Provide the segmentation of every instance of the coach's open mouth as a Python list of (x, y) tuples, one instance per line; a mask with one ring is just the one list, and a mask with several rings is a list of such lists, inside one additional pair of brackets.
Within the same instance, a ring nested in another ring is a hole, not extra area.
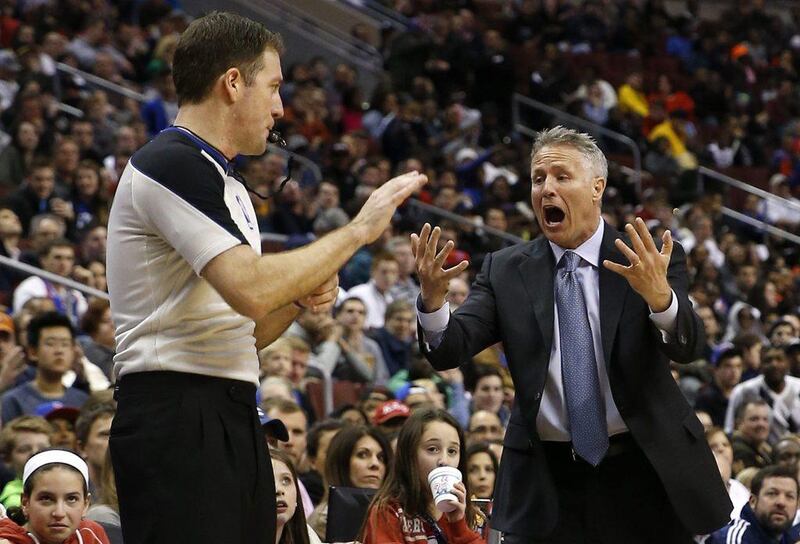
[(543, 208), (544, 221), (547, 226), (552, 227), (557, 226), (563, 222), (565, 218), (565, 213), (560, 207), (553, 205), (544, 205)]

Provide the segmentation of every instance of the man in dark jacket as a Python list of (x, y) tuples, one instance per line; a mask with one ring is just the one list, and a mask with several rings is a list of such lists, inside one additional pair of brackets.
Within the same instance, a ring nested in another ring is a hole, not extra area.
[(792, 526), (798, 506), (798, 484), (796, 472), (786, 467), (770, 466), (759, 471), (753, 479), (751, 489), (752, 494), (749, 503), (742, 508), (741, 518), (733, 521), (728, 525), (712, 534), (707, 543), (712, 544), (795, 544), (800, 538), (800, 527)]

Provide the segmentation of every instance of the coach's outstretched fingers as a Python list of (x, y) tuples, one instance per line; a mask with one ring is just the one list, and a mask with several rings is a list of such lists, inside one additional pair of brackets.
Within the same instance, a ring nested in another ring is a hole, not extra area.
[(673, 241), (669, 230), (665, 231), (662, 237), (663, 246), (659, 252), (642, 218), (637, 218), (633, 224), (627, 224), (625, 229), (630, 238), (632, 248), (627, 245), (620, 239), (615, 240), (616, 247), (628, 260), (630, 264), (626, 266), (605, 259), (603, 265), (608, 269), (624, 277), (633, 289), (642, 296), (654, 312), (661, 312), (668, 308), (672, 299), (672, 291), (667, 278), (667, 272), (673, 248)]
[(457, 276), (467, 268), (469, 264), (465, 259), (449, 269), (444, 269), (444, 263), (455, 246), (452, 241), (448, 241), (438, 254), (436, 251), (441, 232), (439, 227), (432, 228), (427, 222), (422, 228), (419, 234), (411, 234), (412, 251), (415, 257), (416, 268), (420, 283), (422, 303), (427, 312), (438, 310), (444, 303), (450, 279)]

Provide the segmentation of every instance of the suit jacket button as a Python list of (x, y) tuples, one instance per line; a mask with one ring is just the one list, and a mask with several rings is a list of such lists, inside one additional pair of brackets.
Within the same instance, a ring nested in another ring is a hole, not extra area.
[(541, 395), (542, 394), (537, 392), (535, 395), (535, 400), (539, 400), (541, 396)]
[(681, 344), (686, 344), (687, 340), (686, 335), (682, 334), (680, 335), (679, 336), (679, 340)]

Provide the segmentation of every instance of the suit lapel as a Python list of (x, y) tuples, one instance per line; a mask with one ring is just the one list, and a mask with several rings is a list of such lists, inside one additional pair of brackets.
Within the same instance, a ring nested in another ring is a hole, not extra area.
[(611, 350), (614, 342), (626, 296), (629, 286), (626, 279), (604, 267), (602, 263), (606, 259), (620, 264), (629, 265), (628, 261), (614, 245), (614, 239), (621, 237), (620, 233), (606, 223), (600, 252), (599, 265), (599, 306), (601, 329), (601, 335), (606, 368), (609, 368)]
[(554, 258), (550, 247), (545, 237), (541, 237), (532, 243), (519, 267), (523, 285), (528, 298), (527, 302), (532, 307), (545, 344), (545, 353), (550, 353), (552, 343), (554, 320)]

